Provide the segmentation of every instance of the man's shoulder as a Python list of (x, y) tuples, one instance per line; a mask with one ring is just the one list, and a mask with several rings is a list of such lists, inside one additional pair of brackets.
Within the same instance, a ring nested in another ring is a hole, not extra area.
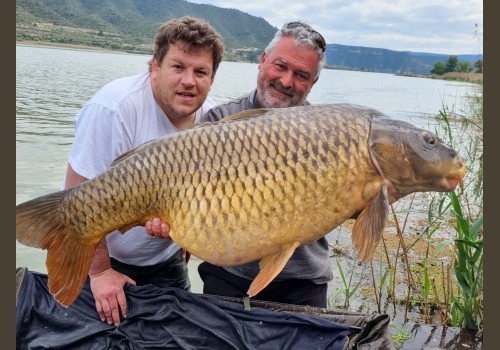
[(204, 116), (204, 121), (214, 122), (226, 117), (249, 109), (253, 109), (254, 107), (252, 99), (253, 92), (249, 93), (234, 99), (222, 104), (220, 104), (210, 109)]
[(115, 79), (104, 86), (98, 91), (90, 101), (92, 102), (110, 106), (121, 103), (125, 99), (132, 97), (135, 93), (142, 97), (142, 91), (150, 86), (149, 81), (149, 73), (143, 73), (141, 74)]
[(105, 126), (116, 128), (117, 125), (142, 125), (136, 122), (138, 117), (155, 114), (155, 107), (153, 94), (144, 90), (150, 88), (149, 79), (149, 74), (139, 74), (139, 75), (121, 78), (112, 81), (100, 89), (80, 110), (74, 118), (78, 128), (84, 124), (99, 124)]

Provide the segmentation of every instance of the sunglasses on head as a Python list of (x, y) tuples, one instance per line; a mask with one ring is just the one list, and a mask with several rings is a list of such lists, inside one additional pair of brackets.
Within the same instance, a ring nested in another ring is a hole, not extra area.
[(300, 27), (305, 29), (311, 33), (314, 40), (318, 46), (322, 51), (323, 52), (325, 52), (326, 48), (326, 44), (325, 40), (322, 35), (318, 32), (314, 30), (309, 26), (303, 23), (299, 22), (291, 22), (287, 24), (286, 23), (285, 28), (290, 29), (292, 29)]

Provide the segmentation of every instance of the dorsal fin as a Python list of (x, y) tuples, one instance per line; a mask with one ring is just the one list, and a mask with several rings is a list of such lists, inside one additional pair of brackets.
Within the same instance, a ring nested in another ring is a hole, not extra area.
[[(265, 114), (269, 109), (254, 109), (252, 110), (248, 110), (232, 115), (226, 117), (216, 122), (201, 122), (193, 124), (186, 129), (187, 130), (195, 129), (200, 128), (217, 125), (235, 122), (243, 120), (247, 120), (259, 117)], [(111, 167), (127, 159), (137, 152), (137, 150), (153, 142), (155, 142), (159, 139), (153, 139), (142, 144), (122, 154), (118, 157), (112, 162)]]
[(194, 129), (202, 127), (212, 126), (217, 125), (229, 123), (256, 118), (261, 116), (265, 114), (269, 109), (263, 108), (261, 109), (256, 109), (248, 110), (231, 115), (224, 118), (218, 121), (214, 122), (200, 122), (192, 125), (187, 129)]
[(138, 146), (127, 151), (119, 156), (111, 163), (111, 167), (127, 159), (133, 155), (134, 154), (135, 154), (138, 149), (143, 147), (144, 146), (157, 141), (157, 139), (153, 139), (151, 140), (146, 142)]
[(239, 113), (231, 115), (226, 117), (221, 120), (223, 122), (232, 122), (241, 120), (252, 119), (258, 117), (259, 117), (269, 111), (270, 110), (266, 108), (263, 108), (259, 109), (255, 109), (243, 111)]

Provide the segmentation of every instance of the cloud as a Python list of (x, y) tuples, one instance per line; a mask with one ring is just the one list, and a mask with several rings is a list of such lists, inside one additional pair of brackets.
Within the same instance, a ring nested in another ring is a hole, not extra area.
[(280, 27), (286, 22), (299, 19), (311, 25), (323, 35), (328, 43), (382, 48), (399, 51), (415, 51), (448, 54), (483, 54), (483, 4), (481, 0), (417, 0), (318, 0), (313, 3), (301, 0), (252, 0), (189, 0), (196, 3), (210, 3), (218, 7), (233, 8), (263, 18), (275, 27)]

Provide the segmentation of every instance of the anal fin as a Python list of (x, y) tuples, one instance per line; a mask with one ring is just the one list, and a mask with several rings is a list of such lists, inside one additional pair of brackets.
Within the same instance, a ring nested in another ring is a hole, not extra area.
[(283, 246), (281, 250), (274, 254), (263, 258), (260, 263), (261, 270), (255, 278), (249, 288), (247, 292), (248, 296), (252, 297), (259, 293), (263, 289), (281, 272), (290, 258), (293, 254), (295, 250), (300, 244), (299, 242), (293, 242), (284, 246)]

